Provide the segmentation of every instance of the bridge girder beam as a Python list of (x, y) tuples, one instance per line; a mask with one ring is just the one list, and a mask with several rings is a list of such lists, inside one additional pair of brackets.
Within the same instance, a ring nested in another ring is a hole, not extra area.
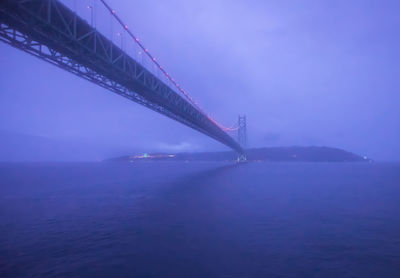
[(2, 0), (0, 4), (0, 40), (39, 58), (107, 89), (188, 126), (226, 145), (240, 153), (244, 152), (241, 146), (205, 115), (126, 53), (60, 2), (56, 0)]

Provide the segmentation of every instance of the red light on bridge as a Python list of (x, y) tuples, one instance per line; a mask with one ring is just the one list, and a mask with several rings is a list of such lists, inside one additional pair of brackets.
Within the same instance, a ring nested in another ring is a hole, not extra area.
[[(196, 101), (184, 90), (175, 81), (162, 67), (156, 60), (148, 51), (148, 49), (145, 49), (143, 45), (139, 42), (139, 38), (138, 38), (129, 31), (127, 31), (128, 35), (130, 35), (149, 57), (153, 62), (163, 73), (167, 78), (169, 80), (177, 87), (178, 91), (182, 93), (192, 104), (200, 110), (200, 112), (207, 116), (211, 121), (221, 128), (225, 130), (236, 130), (237, 128), (230, 127), (225, 127), (220, 124), (209, 116), (204, 113)], [(122, 22), (116, 14), (114, 9), (111, 9), (105, 2), (105, 0), (101, 0), (106, 7), (114, 16), (121, 26), (127, 30), (128, 30), (128, 26)], [(139, 56), (143, 53), (139, 52)], [(88, 8), (93, 8), (90, 6), (88, 6)]]

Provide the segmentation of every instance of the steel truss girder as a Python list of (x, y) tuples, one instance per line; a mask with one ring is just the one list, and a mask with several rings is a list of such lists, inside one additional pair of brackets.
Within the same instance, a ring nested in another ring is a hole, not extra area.
[(188, 126), (230, 147), (238, 152), (243, 153), (241, 146), (206, 116), (149, 71), (128, 55), (121, 49), (93, 28), (86, 22), (57, 0), (1, 0), (0, 5), (0, 40), (4, 42), (72, 73), (153, 110)]

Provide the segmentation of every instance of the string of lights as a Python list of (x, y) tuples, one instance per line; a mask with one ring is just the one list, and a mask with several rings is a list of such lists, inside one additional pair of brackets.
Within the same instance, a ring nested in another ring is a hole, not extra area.
[(223, 126), (210, 116), (203, 111), (200, 107), (198, 103), (188, 94), (186, 90), (181, 87), (179, 83), (177, 83), (175, 79), (166, 71), (164, 67), (161, 66), (157, 60), (142, 43), (137, 36), (133, 34), (131, 30), (128, 27), (116, 13), (116, 11), (107, 4), (105, 0), (100, 0), (104, 6), (111, 14), (114, 18), (121, 26), (134, 41), (139, 47), (149, 58), (152, 63), (154, 63), (155, 67), (160, 70), (163, 75), (169, 80), (180, 93), (182, 93), (185, 98), (204, 115), (211, 121), (224, 131), (233, 131), (238, 130), (238, 126), (227, 127)]

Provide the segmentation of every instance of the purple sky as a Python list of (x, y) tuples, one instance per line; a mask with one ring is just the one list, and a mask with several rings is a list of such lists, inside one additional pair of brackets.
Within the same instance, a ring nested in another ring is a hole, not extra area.
[[(400, 67), (400, 18), (398, 14), (400, 2), (380, 0), (350, 1), (335, 0), (327, 1), (296, 0), (254, 1), (209, 0), (199, 1), (175, 0), (166, 1), (160, 0), (133, 1), (129, 0), (107, 0), (158, 60), (201, 105), (205, 110), (225, 125), (235, 124), (239, 113), (247, 115), (249, 146), (325, 145), (344, 149), (379, 160), (397, 160), (400, 156)], [(0, 160), (63, 159), (98, 159), (141, 151), (183, 151), (226, 150), (226, 147), (199, 133), (97, 86), (2, 43), (0, 47)], [(100, 28), (109, 26), (110, 17), (101, 17), (99, 11), (96, 21)], [(27, 146), (26, 139), (41, 142)]]

